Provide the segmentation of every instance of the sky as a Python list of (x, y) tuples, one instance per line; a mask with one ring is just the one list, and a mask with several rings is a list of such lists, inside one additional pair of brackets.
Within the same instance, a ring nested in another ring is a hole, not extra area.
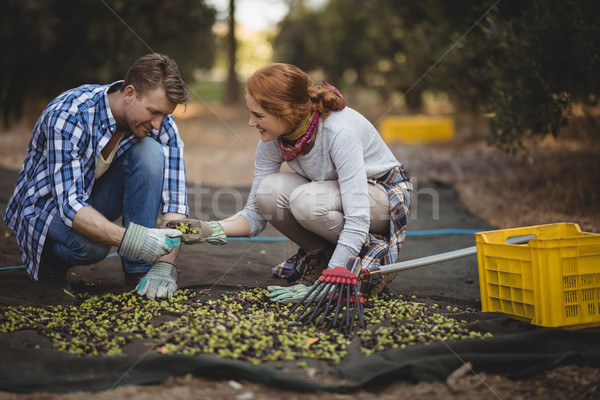
[[(236, 13), (235, 18), (237, 22), (248, 28), (259, 31), (268, 29), (273, 27), (287, 14), (288, 10), (287, 2), (280, 0), (236, 0)], [(218, 12), (218, 18), (221, 19), (226, 17), (229, 4), (229, 0), (206, 0), (206, 3), (214, 7)], [(305, 2), (308, 4), (316, 4), (323, 3), (325, 0), (313, 0)]]

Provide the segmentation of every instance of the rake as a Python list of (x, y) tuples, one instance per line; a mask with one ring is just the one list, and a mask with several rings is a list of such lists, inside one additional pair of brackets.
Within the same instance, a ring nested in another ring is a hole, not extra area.
[[(316, 285), (312, 287), (302, 299), (291, 308), (287, 315), (289, 317), (295, 314), (295, 321), (304, 324), (309, 324), (314, 322), (316, 326), (323, 326), (328, 329), (344, 330), (349, 333), (353, 330), (356, 315), (358, 315), (360, 328), (365, 328), (364, 311), (364, 298), (360, 292), (362, 282), (376, 277), (464, 257), (477, 254), (477, 246), (470, 247), (411, 260), (376, 267), (372, 269), (362, 268), (359, 257), (349, 257), (345, 267), (337, 267), (323, 271)], [(527, 243), (535, 235), (526, 235), (510, 238), (505, 242), (509, 244), (520, 244)]]
[(360, 259), (356, 257), (349, 257), (345, 267), (337, 267), (323, 271), (316, 285), (311, 288), (302, 299), (291, 308), (287, 315), (289, 317), (298, 309), (295, 320), (303, 324), (308, 324), (316, 320), (316, 325), (322, 325), (326, 322), (326, 329), (337, 328), (340, 332), (345, 326), (349, 333), (354, 325), (356, 315), (358, 315), (361, 328), (365, 326), (363, 309), (364, 297), (360, 295), (360, 287), (361, 283), (358, 278), (361, 273), (361, 266)]

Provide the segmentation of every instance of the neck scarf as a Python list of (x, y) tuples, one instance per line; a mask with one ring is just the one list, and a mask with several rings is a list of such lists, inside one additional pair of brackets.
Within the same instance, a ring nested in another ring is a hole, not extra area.
[[(283, 157), (285, 161), (289, 161), (295, 159), (302, 151), (311, 140), (318, 123), (319, 115), (317, 111), (312, 111), (314, 112), (310, 115), (291, 132), (280, 136), (277, 140), (279, 146), (282, 152)], [(342, 109), (344, 108), (346, 104), (344, 99), (340, 92), (335, 87), (324, 81), (322, 81), (322, 85), (331, 89), (344, 103)]]
[(290, 161), (297, 157), (306, 146), (312, 138), (315, 130), (317, 126), (319, 117), (318, 112), (315, 111), (295, 128), (294, 131), (288, 134), (280, 136), (277, 140), (285, 161)]

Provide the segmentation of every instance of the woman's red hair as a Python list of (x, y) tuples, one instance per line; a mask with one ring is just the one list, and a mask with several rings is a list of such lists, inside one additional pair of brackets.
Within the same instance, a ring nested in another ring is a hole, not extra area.
[(327, 87), (317, 87), (306, 73), (297, 67), (289, 64), (281, 63), (273, 63), (258, 70), (249, 77), (246, 86), (246, 91), (268, 112), (285, 120), (294, 128), (314, 110), (318, 111), (320, 117), (325, 118), (333, 111), (344, 109), (344, 101), (331, 89)]

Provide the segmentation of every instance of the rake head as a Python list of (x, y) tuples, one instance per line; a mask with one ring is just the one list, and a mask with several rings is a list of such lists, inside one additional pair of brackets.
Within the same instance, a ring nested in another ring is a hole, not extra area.
[(318, 326), (324, 325), (326, 329), (336, 329), (341, 332), (345, 327), (346, 332), (351, 332), (354, 326), (354, 322), (357, 314), (361, 328), (365, 326), (363, 309), (364, 299), (360, 294), (359, 281), (357, 277), (361, 270), (360, 261), (357, 257), (350, 257), (345, 267), (337, 267), (323, 271), (316, 285), (289, 311), (288, 316), (295, 314), (295, 320), (303, 324), (308, 324), (314, 322)]

